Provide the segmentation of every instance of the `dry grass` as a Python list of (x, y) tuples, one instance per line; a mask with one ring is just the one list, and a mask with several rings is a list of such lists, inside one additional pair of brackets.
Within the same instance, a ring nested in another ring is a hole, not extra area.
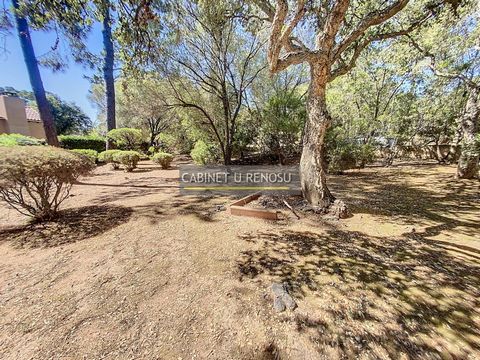
[[(274, 223), (251, 218), (231, 217), (216, 207), (231, 201), (225, 198), (203, 199), (180, 196), (175, 186), (177, 172), (144, 163), (137, 172), (127, 174), (102, 167), (75, 187), (61, 218), (48, 225), (27, 225), (24, 219), (5, 207), (0, 208), (0, 235), (0, 357), (7, 359), (51, 358), (168, 359), (334, 359), (339, 358), (384, 359), (475, 359), (480, 357), (480, 239), (479, 182), (453, 180), (454, 168), (425, 165), (367, 169), (332, 178), (334, 192), (352, 206), (355, 216), (338, 222), (305, 218)], [(275, 281), (287, 281), (300, 306), (293, 312), (274, 314), (268, 287)]]

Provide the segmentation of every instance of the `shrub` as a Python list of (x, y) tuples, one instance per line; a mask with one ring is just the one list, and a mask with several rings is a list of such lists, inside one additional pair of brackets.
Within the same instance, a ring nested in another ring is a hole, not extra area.
[(88, 174), (95, 166), (86, 158), (61, 149), (48, 146), (36, 147), (17, 147), (0, 147), (0, 198), (22, 214), (32, 217), (39, 221), (50, 220), (56, 216), (60, 205), (68, 196), (73, 184), (79, 176)]
[(74, 149), (70, 151), (87, 157), (91, 162), (96, 163), (98, 159), (98, 152), (94, 150), (88, 149)]
[(131, 172), (134, 168), (135, 170), (137, 164), (141, 157), (141, 156), (142, 155), (135, 151), (116, 151), (113, 155), (113, 161), (123, 165), (126, 172)]
[(139, 129), (129, 128), (119, 128), (111, 130), (107, 134), (107, 138), (114, 141), (117, 148), (124, 150), (137, 150), (142, 142), (142, 134)]
[(359, 145), (356, 151), (355, 158), (356, 156), (356, 166), (360, 168), (364, 168), (367, 164), (373, 163), (375, 159), (375, 148), (373, 145), (369, 144), (362, 144), (364, 145)]
[(157, 139), (158, 145), (161, 151), (166, 152), (171, 152), (175, 151), (176, 144), (177, 140), (175, 136), (171, 134), (161, 133), (160, 133)]
[(118, 162), (114, 161), (113, 155), (122, 150), (107, 150), (103, 152), (101, 152), (98, 156), (98, 160), (102, 162), (109, 163), (111, 164), (113, 170), (114, 168), (114, 170), (118, 169), (120, 164)]
[(106, 147), (106, 143), (104, 138), (100, 137), (97, 135), (84, 135), (86, 136), (78, 135), (60, 135), (59, 138), (60, 146), (66, 149), (87, 149), (94, 150), (98, 152), (105, 151)]
[(45, 141), (44, 140), (31, 137), (19, 134), (1, 134), (0, 137), (0, 146), (14, 146), (18, 145), (25, 146), (34, 146), (45, 145)]
[(160, 164), (163, 169), (168, 169), (173, 159), (173, 155), (168, 153), (160, 152), (153, 156), (152, 161), (158, 164)]
[(359, 168), (364, 168), (366, 164), (374, 162), (375, 156), (375, 149), (373, 145), (367, 144), (359, 144), (344, 142), (345, 141), (335, 143), (335, 147), (328, 150), (328, 172), (334, 174), (339, 174), (348, 169)]
[(215, 162), (215, 156), (214, 151), (212, 146), (207, 145), (204, 141), (200, 140), (195, 143), (195, 145), (190, 154), (194, 162), (199, 165), (204, 165), (209, 164)]

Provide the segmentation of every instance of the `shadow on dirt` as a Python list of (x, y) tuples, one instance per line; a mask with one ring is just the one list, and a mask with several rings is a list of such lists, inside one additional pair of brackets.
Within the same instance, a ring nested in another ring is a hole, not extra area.
[(480, 317), (477, 311), (480, 304), (480, 267), (474, 256), (470, 256), (469, 261), (453, 256), (443, 248), (419, 236), (396, 239), (370, 237), (358, 232), (331, 229), (322, 234), (303, 232), (261, 233), (243, 236), (244, 240), (252, 244), (252, 249), (243, 252), (237, 264), (241, 279), (256, 278), (267, 287), (275, 280), (289, 283), (294, 296), (314, 304), (306, 318), (297, 317), (293, 320), (298, 332), (307, 332), (311, 340), (323, 352), (334, 349), (347, 357), (363, 355), (372, 352), (393, 358), (399, 358), (407, 354), (412, 358), (438, 358), (448, 353), (455, 358), (466, 358), (480, 352)]
[(62, 210), (56, 220), (50, 222), (40, 223), (35, 223), (20, 227), (0, 231), (0, 241), (10, 241), (14, 247), (25, 248), (53, 247), (72, 243), (99, 235), (128, 221), (133, 211), (130, 208), (118, 206), (89, 206), (79, 208)]

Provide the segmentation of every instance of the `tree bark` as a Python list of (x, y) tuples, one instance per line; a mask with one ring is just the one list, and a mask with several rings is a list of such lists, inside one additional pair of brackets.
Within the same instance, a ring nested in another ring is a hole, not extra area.
[(326, 96), (327, 71), (326, 67), (317, 65), (311, 65), (311, 79), (307, 102), (307, 120), (305, 126), (303, 140), (303, 147), (300, 166), (302, 191), (305, 199), (313, 206), (327, 209), (334, 202), (335, 198), (330, 192), (327, 186), (326, 177), (327, 170), (324, 158), (324, 140), (325, 134), (331, 122), (331, 119), (326, 107)]
[[(102, 31), (105, 54), (103, 71), (106, 91), (106, 111), (107, 131), (109, 131), (116, 128), (115, 97), (114, 76), (113, 72), (114, 62), (114, 51), (112, 37), (111, 23), (110, 10), (111, 12), (110, 0), (104, 0), (102, 4), (103, 22), (103, 29)], [(108, 140), (107, 142), (107, 148), (109, 147)]]
[(461, 124), (463, 135), (461, 154), (457, 168), (457, 177), (461, 179), (468, 179), (477, 178), (479, 172), (480, 146), (477, 142), (476, 138), (478, 127), (478, 121), (480, 110), (479, 98), (480, 92), (480, 87), (471, 85), (469, 87), (469, 93), (464, 113), (461, 120)]
[(15, 17), (18, 34), (22, 50), (30, 81), (45, 132), (47, 143), (52, 146), (59, 146), (52, 109), (47, 99), (45, 91), (39, 70), (38, 64), (32, 43), (27, 20), (19, 12), (19, 7), (18, 0), (14, 0), (12, 1), (15, 11)]

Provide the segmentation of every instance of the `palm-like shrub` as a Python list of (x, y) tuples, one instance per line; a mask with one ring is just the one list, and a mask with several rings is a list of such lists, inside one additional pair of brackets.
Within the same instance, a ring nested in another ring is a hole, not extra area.
[(164, 169), (168, 169), (173, 159), (173, 155), (168, 153), (162, 152), (156, 154), (152, 157), (152, 161), (160, 165)]
[(113, 161), (115, 162), (123, 165), (126, 172), (130, 172), (132, 171), (136, 168), (137, 164), (141, 157), (141, 156), (142, 155), (135, 151), (118, 151), (113, 154)]
[(79, 176), (88, 174), (94, 168), (94, 164), (85, 157), (77, 155), (68, 151), (47, 146), (16, 146), (12, 147), (0, 147), (0, 197), (16, 210), (25, 215), (30, 216), (39, 221), (50, 220), (56, 216), (60, 205), (69, 195), (72, 186)]

